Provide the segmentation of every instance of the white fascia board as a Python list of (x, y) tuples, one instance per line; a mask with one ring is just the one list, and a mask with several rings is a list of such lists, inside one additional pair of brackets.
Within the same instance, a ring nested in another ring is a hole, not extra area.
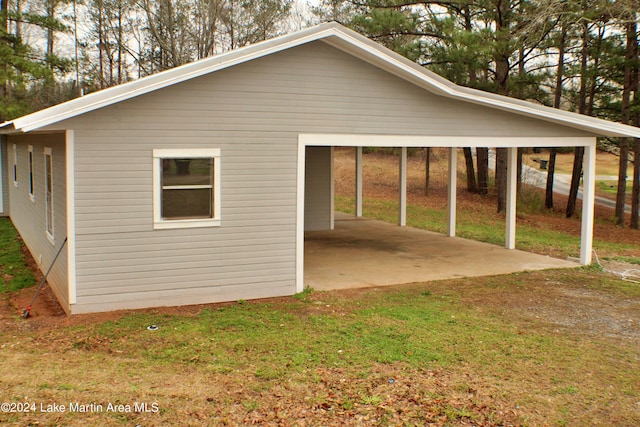
[(6, 121), (8, 122), (0, 123), (0, 134), (8, 134), (15, 133), (15, 128), (13, 124), (13, 121)]
[(586, 137), (486, 137), (464, 136), (422, 136), (400, 135), (362, 134), (314, 134), (308, 133), (299, 135), (299, 141), (306, 146), (338, 146), (361, 147), (410, 147), (414, 148), (431, 147), (494, 147), (498, 148), (519, 147), (562, 147), (589, 146), (595, 143), (595, 138), (590, 136)]

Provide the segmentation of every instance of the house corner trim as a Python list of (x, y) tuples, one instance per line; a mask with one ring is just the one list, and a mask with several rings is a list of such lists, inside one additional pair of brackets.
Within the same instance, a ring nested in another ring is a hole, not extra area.
[(66, 204), (67, 238), (67, 266), (68, 288), (68, 302), (70, 306), (76, 304), (77, 300), (76, 265), (76, 242), (75, 207), (75, 136), (73, 130), (67, 130), (65, 134), (66, 172)]

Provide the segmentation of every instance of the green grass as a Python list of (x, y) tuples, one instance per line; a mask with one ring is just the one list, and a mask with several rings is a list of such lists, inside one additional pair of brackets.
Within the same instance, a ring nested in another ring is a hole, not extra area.
[(0, 292), (14, 291), (35, 285), (35, 278), (33, 274), (26, 264), (24, 253), (22, 251), (23, 244), (16, 231), (9, 219), (5, 218), (0, 218), (0, 273), (2, 276), (0, 283)]
[[(587, 357), (568, 339), (550, 337), (532, 330), (526, 333), (496, 317), (481, 314), (472, 308), (464, 308), (457, 295), (434, 295), (417, 285), (414, 289), (405, 289), (379, 295), (372, 291), (355, 302), (342, 301), (319, 294), (314, 301), (292, 299), (288, 304), (251, 303), (206, 309), (194, 317), (137, 313), (91, 327), (82, 327), (62, 333), (82, 337), (71, 344), (73, 348), (86, 351), (107, 350), (143, 360), (150, 365), (197, 365), (215, 373), (250, 369), (255, 376), (267, 380), (281, 379), (327, 366), (342, 369), (366, 370), (372, 363), (387, 364), (401, 363), (414, 368), (427, 367), (449, 368), (465, 362), (483, 366), (507, 364), (515, 360), (549, 364), (552, 357), (571, 358)], [(327, 304), (337, 308), (342, 314), (313, 313), (313, 308)], [(493, 282), (488, 279), (486, 285), (498, 289), (507, 285), (502, 277)], [(592, 285), (605, 289), (608, 284), (597, 282)], [(157, 331), (146, 330), (152, 324), (160, 326)], [(518, 278), (514, 276), (505, 280), (517, 283)], [(576, 274), (582, 278), (591, 273)]]
[[(323, 314), (308, 316), (310, 303), (299, 300), (279, 308), (263, 303), (251, 303), (204, 310), (196, 318), (134, 314), (115, 321), (101, 324), (86, 338), (74, 343), (75, 348), (89, 350), (95, 342), (106, 343), (112, 351), (141, 356), (146, 360), (166, 364), (202, 364), (214, 371), (243, 369), (250, 365), (257, 377), (273, 379), (322, 366), (345, 368), (352, 366), (364, 367), (373, 362), (383, 363), (404, 362), (415, 366), (430, 363), (443, 366), (459, 360), (459, 354), (468, 353), (472, 350), (464, 347), (452, 354), (451, 349), (469, 343), (468, 335), (478, 331), (467, 331), (462, 338), (460, 328), (469, 329), (453, 320), (450, 303), (429, 297), (411, 298), (413, 302), (405, 303), (410, 295), (396, 294), (393, 299), (369, 300), (366, 308), (356, 309), (343, 317)], [(491, 349), (491, 344), (504, 339), (504, 330), (483, 328), (482, 333)], [(158, 324), (159, 330), (150, 332), (145, 328), (150, 324)]]
[[(596, 184), (599, 191), (603, 193), (615, 196), (617, 193), (617, 181), (596, 181)], [(632, 190), (632, 182), (627, 180), (626, 190), (626, 194), (631, 194)]]
[[(167, 416), (180, 416), (182, 398), (200, 408), (200, 413), (218, 417), (221, 410), (234, 406), (248, 413), (269, 411), (273, 404), (269, 397), (277, 390), (279, 402), (295, 401), (305, 394), (304, 403), (354, 412), (402, 408), (413, 399), (432, 402), (421, 409), (453, 420), (477, 417), (477, 407), (458, 404), (451, 396), (475, 395), (479, 388), (493, 394), (492, 402), (545, 411), (559, 419), (580, 416), (586, 405), (603, 406), (609, 399), (635, 403), (640, 395), (637, 350), (633, 345), (594, 336), (587, 337), (550, 330), (546, 320), (520, 319), (517, 310), (508, 312), (477, 301), (470, 305), (467, 296), (483, 294), (485, 299), (552, 280), (571, 288), (587, 285), (592, 289), (625, 298), (640, 298), (640, 286), (622, 283), (590, 268), (478, 278), (455, 280), (438, 287), (428, 283), (361, 291), (356, 295), (309, 291), (306, 297), (208, 307), (194, 315), (161, 314), (152, 312), (125, 314), (114, 320), (16, 336), (0, 332), (6, 346), (28, 340), (29, 346), (11, 348), (12, 354), (21, 353), (18, 363), (55, 352), (60, 358), (49, 358), (30, 368), (43, 373), (18, 381), (33, 398), (50, 401), (88, 399), (126, 402), (144, 393), (160, 400)], [(436, 389), (414, 385), (411, 395), (392, 396), (400, 402), (389, 401), (395, 383), (418, 384), (440, 374)], [(204, 381), (222, 382), (216, 399), (188, 391), (192, 380), (197, 384)], [(244, 389), (233, 401), (220, 401), (227, 387)], [(100, 395), (94, 393), (110, 384), (120, 384), (119, 390)], [(68, 414), (64, 421), (84, 420), (81, 414)], [(23, 395), (14, 390), (7, 394), (9, 400)], [(146, 328), (151, 324), (159, 326), (154, 332)], [(121, 422), (135, 425), (130, 417)]]
[[(517, 225), (516, 247), (522, 250), (558, 256), (573, 257), (578, 257), (580, 252), (580, 236), (567, 234), (565, 232), (542, 228), (536, 224), (532, 225), (524, 223)], [(456, 235), (460, 237), (498, 245), (504, 244), (505, 236), (505, 221), (503, 216), (496, 214), (492, 215), (480, 214), (476, 212), (459, 209), (457, 213)], [(407, 205), (407, 225), (444, 234), (447, 228), (447, 213), (445, 208), (438, 209), (413, 205)], [(363, 212), (364, 216), (392, 223), (397, 222), (398, 208), (397, 202), (377, 199), (365, 199)], [(608, 253), (637, 251), (637, 245), (599, 241), (595, 241), (594, 250)], [(348, 213), (354, 213), (354, 197), (337, 196), (335, 206), (337, 210)]]
[(609, 260), (623, 262), (636, 265), (640, 265), (640, 257), (619, 256), (613, 256), (611, 257), (605, 257), (602, 259)]

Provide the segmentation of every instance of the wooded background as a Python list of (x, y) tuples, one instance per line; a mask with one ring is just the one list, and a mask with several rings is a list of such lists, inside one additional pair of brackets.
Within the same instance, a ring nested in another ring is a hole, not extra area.
[[(414, 0), (326, 0), (306, 3), (283, 0), (0, 0), (0, 122), (94, 91), (263, 40), (317, 23), (332, 20), (342, 23), (458, 84), (640, 127), (638, 24), (639, 0), (521, 0), (418, 1)], [(626, 174), (629, 160), (634, 162), (630, 226), (637, 229), (640, 198), (640, 139), (615, 138), (600, 140), (601, 146), (619, 153), (620, 162), (615, 219), (620, 226), (625, 225)], [(470, 149), (465, 149), (468, 190), (485, 194), (491, 191), (486, 149), (479, 149), (474, 157)], [(503, 211), (506, 191), (506, 153), (500, 148), (496, 154), (495, 190), (498, 195), (498, 211)], [(566, 209), (567, 217), (574, 214), (582, 166), (583, 149), (576, 149), (571, 192)], [(553, 183), (556, 150), (550, 150), (545, 206), (553, 208)]]

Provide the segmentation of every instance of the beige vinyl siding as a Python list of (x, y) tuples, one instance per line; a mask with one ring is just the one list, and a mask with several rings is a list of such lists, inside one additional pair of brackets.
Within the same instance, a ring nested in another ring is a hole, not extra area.
[(332, 211), (333, 205), (332, 201), (333, 193), (332, 188), (333, 184), (332, 179), (332, 163), (333, 159), (331, 151), (331, 147), (306, 147), (306, 153), (305, 170), (306, 174), (305, 179), (305, 230), (328, 230), (332, 228)]
[[(581, 132), (504, 112), (438, 97), (321, 42), (314, 42), (135, 98), (57, 124), (50, 128), (75, 130), (75, 179), (77, 267), (77, 303), (71, 311), (78, 312), (165, 305), (188, 304), (291, 294), (295, 292), (296, 265), (297, 145), (299, 133), (405, 134), (410, 135), (584, 136)], [(221, 226), (212, 228), (153, 230), (152, 149), (212, 148), (221, 149)]]
[[(42, 272), (46, 272), (66, 236), (66, 172), (65, 139), (64, 134), (43, 134), (8, 136), (9, 144), (16, 144), (18, 155), (18, 186), (9, 185), (11, 209), (10, 216), (12, 221)], [(47, 279), (57, 297), (66, 311), (69, 307), (67, 261), (67, 251), (65, 247), (56, 261)], [(45, 172), (45, 147), (52, 148), (53, 174), (54, 242), (49, 240), (46, 230)], [(32, 201), (29, 195), (28, 145), (33, 145), (34, 179), (34, 197)]]

